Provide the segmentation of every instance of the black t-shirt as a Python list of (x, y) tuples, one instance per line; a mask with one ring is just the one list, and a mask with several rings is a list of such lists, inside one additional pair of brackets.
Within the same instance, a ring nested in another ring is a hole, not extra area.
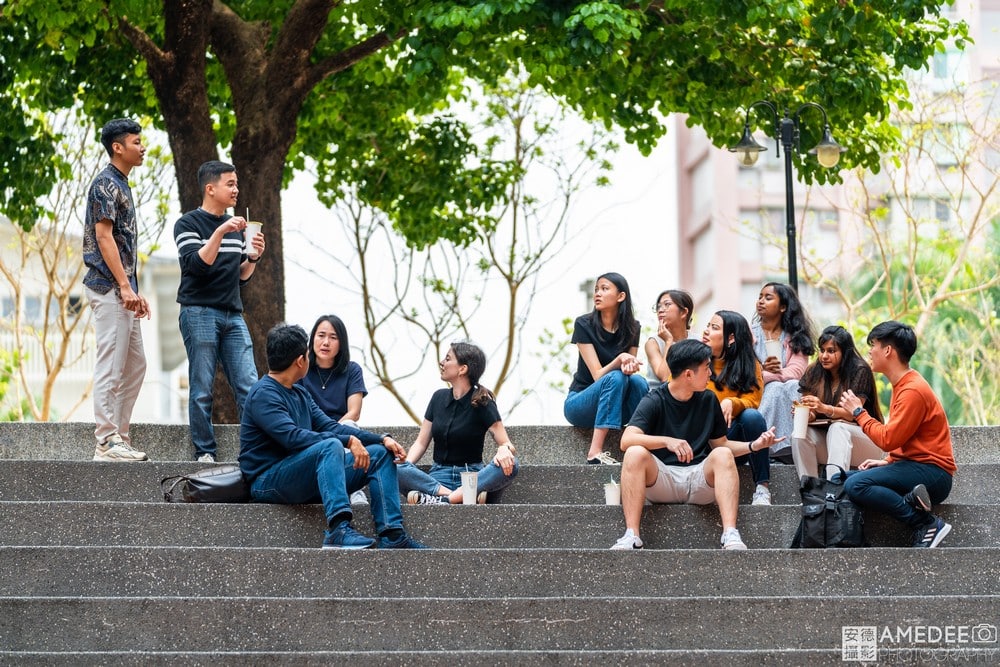
[(701, 463), (711, 451), (710, 440), (726, 436), (728, 429), (718, 400), (713, 392), (707, 390), (694, 393), (688, 401), (679, 401), (671, 395), (667, 384), (663, 384), (647, 394), (639, 403), (628, 424), (637, 428), (647, 435), (664, 436), (686, 440), (693, 450), (694, 456), (690, 463), (680, 463), (674, 453), (665, 448), (650, 451), (668, 465), (686, 466)]
[(435, 463), (443, 465), (463, 465), (482, 462), (485, 434), (492, 425), (501, 419), (496, 403), (488, 399), (482, 406), (474, 407), (471, 403), (472, 396), (475, 392), (475, 387), (456, 401), (450, 388), (443, 388), (433, 394), (424, 416), (432, 425), (431, 432), (433, 444), (433, 459)]
[[(614, 333), (602, 330), (599, 337), (595, 330), (591, 313), (576, 318), (571, 341), (574, 344), (580, 343), (593, 345), (602, 368), (620, 354), (638, 346), (639, 340), (639, 327), (636, 328), (636, 333), (633, 340), (624, 340), (624, 331), (621, 327)], [(570, 392), (578, 392), (593, 384), (594, 379), (582, 356), (578, 355), (578, 367), (569, 389)]]

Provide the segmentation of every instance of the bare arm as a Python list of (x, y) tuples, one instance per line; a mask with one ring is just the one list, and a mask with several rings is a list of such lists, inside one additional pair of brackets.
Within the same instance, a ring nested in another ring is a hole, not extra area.
[(414, 443), (410, 447), (406, 457), (406, 461), (415, 464), (419, 461), (426, 451), (431, 441), (431, 432), (432, 422), (424, 418)]
[(349, 395), (347, 398), (347, 410), (340, 420), (350, 420), (356, 422), (360, 421), (361, 408), (362, 406), (363, 394), (359, 392)]

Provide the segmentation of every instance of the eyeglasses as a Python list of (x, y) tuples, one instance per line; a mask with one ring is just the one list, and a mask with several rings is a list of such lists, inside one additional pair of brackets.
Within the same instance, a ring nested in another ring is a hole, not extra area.
[(664, 300), (660, 302), (652, 308), (653, 312), (658, 312), (661, 310), (666, 310), (670, 308), (673, 304), (673, 302)]

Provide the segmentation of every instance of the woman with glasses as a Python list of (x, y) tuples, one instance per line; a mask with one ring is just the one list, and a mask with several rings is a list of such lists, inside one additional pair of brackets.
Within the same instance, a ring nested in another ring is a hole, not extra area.
[(571, 341), (578, 347), (578, 364), (564, 404), (564, 414), (569, 423), (579, 428), (593, 428), (592, 438), (586, 458), (588, 464), (621, 465), (603, 447), (609, 430), (620, 430), (628, 421), (642, 397), (648, 392), (648, 384), (640, 373), (641, 363), (636, 357), (641, 326), (634, 316), (630, 287), (624, 277), (617, 273), (607, 273), (598, 277), (594, 289), (594, 310), (576, 319)]
[(675, 342), (688, 338), (693, 314), (693, 298), (684, 290), (664, 290), (658, 297), (654, 308), (657, 318), (657, 335), (649, 337), (645, 344), (644, 349), (654, 376), (661, 382), (668, 382), (671, 376), (666, 361), (667, 352)]

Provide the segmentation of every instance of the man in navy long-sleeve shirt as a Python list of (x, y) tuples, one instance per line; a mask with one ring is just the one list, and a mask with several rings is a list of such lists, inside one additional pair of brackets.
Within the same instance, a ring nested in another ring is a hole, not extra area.
[(322, 548), (363, 549), (375, 546), (376, 541), (355, 531), (350, 524), (353, 516), (348, 494), (368, 485), (379, 548), (427, 548), (407, 534), (403, 527), (395, 463), (405, 459), (405, 450), (388, 434), (380, 435), (338, 423), (324, 414), (304, 387), (294, 384), (308, 372), (308, 335), (300, 326), (279, 324), (267, 334), (268, 373), (251, 388), (244, 405), (240, 433), (241, 449), (238, 461), (250, 487), (253, 501), (286, 504), (322, 502), (328, 526)]

